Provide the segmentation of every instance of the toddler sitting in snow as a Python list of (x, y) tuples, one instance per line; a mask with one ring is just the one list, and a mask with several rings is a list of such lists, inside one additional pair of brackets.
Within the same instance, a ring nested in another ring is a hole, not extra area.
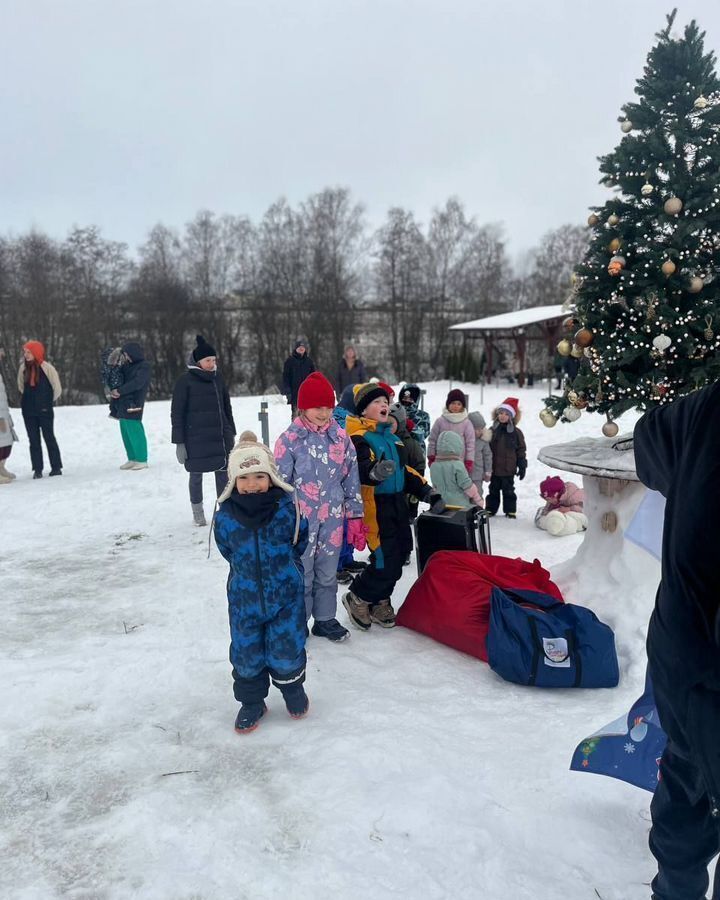
[(433, 486), (442, 496), (446, 506), (468, 508), (472, 505), (482, 507), (484, 504), (477, 486), (472, 480), (463, 462), (465, 446), (462, 436), (452, 431), (443, 431), (438, 437), (436, 447), (436, 456), (430, 468), (431, 479)]
[(572, 482), (564, 482), (560, 477), (554, 476), (545, 479), (540, 486), (541, 497), (546, 501), (545, 506), (538, 510), (535, 520), (536, 525), (554, 536), (563, 536), (577, 533), (587, 528), (587, 517), (583, 514), (584, 491)]

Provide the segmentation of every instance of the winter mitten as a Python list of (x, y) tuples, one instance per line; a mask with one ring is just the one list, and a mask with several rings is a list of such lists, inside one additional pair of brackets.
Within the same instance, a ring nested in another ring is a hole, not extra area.
[(188, 456), (184, 442), (176, 445), (176, 456), (178, 461), (181, 465), (184, 464), (188, 457)]
[(347, 523), (347, 541), (351, 546), (360, 551), (364, 550), (367, 547), (366, 534), (370, 531), (361, 518), (350, 518)]
[(470, 474), (471, 475), (473, 470), (474, 464), (475, 463), (471, 460), (467, 460), (467, 458), (464, 462), (465, 467), (469, 475)]
[(394, 461), (384, 459), (377, 462), (370, 471), (369, 475), (374, 481), (383, 482), (392, 476), (396, 470), (396, 465)]
[(527, 460), (523, 458), (518, 460), (517, 465), (517, 473), (520, 480), (523, 480), (525, 476), (527, 467)]
[(436, 492), (432, 492), (427, 496), (426, 501), (430, 506), (430, 512), (439, 515), (446, 511), (446, 505), (441, 495)]

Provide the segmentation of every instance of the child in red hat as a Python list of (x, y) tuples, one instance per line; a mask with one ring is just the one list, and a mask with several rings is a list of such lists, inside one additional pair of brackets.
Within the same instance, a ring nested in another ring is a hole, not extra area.
[(296, 489), (300, 510), (309, 522), (308, 545), (303, 557), (306, 615), (313, 618), (312, 634), (336, 642), (344, 641), (350, 634), (337, 620), (337, 572), (339, 555), (343, 542), (344, 520), (347, 519), (348, 542), (359, 549), (364, 549), (363, 508), (355, 447), (346, 433), (334, 419), (335, 393), (328, 379), (319, 372), (313, 372), (300, 384), (297, 399), (299, 413), (290, 426), (277, 440), (274, 453), (281, 476)]
[(515, 473), (522, 480), (525, 476), (527, 466), (526, 445), (523, 433), (517, 426), (521, 416), (518, 398), (508, 397), (493, 411), (492, 436), (490, 444), (492, 452), (492, 473), (486, 503), (486, 508), (489, 515), (495, 515), (499, 509), (501, 493), (503, 510), (507, 518), (516, 519), (517, 499), (514, 484)]

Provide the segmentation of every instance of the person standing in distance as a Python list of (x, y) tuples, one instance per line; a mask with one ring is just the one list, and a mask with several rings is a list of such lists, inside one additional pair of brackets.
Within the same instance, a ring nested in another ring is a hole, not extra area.
[(42, 479), (44, 466), (41, 439), (41, 434), (44, 439), (48, 454), (51, 469), (50, 476), (62, 476), (62, 462), (59, 448), (54, 432), (54, 404), (61, 396), (62, 388), (57, 371), (45, 358), (45, 346), (39, 341), (31, 340), (23, 345), (23, 360), (19, 368), (17, 383), (21, 398), (21, 408), (30, 446), (31, 463), (35, 479)]
[(316, 371), (316, 367), (313, 361), (308, 355), (308, 344), (304, 339), (298, 338), (295, 342), (293, 351), (285, 362), (282, 375), (282, 392), (285, 396), (288, 404), (291, 405), (291, 422), (298, 416), (297, 398), (300, 386), (303, 382), (312, 372)]

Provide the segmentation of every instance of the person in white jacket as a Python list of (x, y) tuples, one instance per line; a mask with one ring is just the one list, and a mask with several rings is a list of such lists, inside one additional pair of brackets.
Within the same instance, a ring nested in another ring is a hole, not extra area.
[(6, 390), (3, 379), (0, 373), (0, 484), (4, 484), (12, 482), (17, 477), (6, 469), (6, 461), (9, 457), (12, 450), (13, 443), (18, 439), (13, 427), (13, 422), (10, 413)]

